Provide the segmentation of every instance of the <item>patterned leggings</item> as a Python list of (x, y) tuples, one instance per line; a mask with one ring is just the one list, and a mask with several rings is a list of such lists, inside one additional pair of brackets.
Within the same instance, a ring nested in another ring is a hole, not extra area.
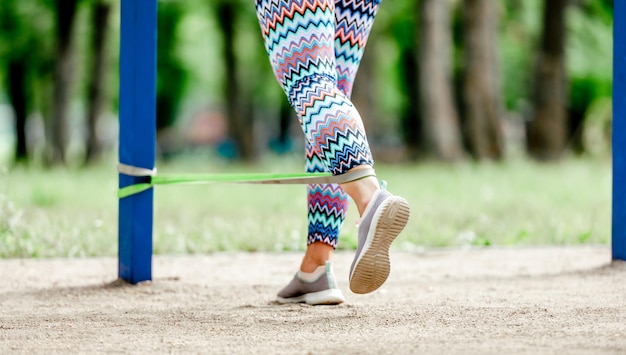
[[(296, 111), (306, 138), (306, 172), (329, 171), (335, 175), (342, 174), (359, 165), (374, 165), (361, 117), (349, 99), (353, 84), (369, 33), (381, 0), (255, 0), (257, 13), (270, 62), (276, 78)], [(340, 229), (343, 224), (348, 204), (348, 196), (338, 184), (316, 184), (308, 186), (308, 213), (309, 227), (307, 243), (322, 242), (336, 248)]]

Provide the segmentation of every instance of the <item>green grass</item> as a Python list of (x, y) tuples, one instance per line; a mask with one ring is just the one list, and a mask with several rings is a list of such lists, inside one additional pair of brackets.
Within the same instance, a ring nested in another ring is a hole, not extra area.
[[(406, 197), (412, 205), (412, 217), (405, 231), (393, 246), (398, 250), (415, 250), (437, 247), (590, 244), (606, 244), (610, 242), (610, 216), (611, 166), (608, 160), (570, 160), (549, 166), (522, 160), (513, 160), (503, 164), (480, 164), (464, 163), (453, 165), (429, 163), (405, 166), (377, 166), (378, 176), (388, 181), (390, 192)], [(0, 257), (60, 257), (117, 255), (117, 174), (111, 164), (83, 170), (45, 170), (37, 168), (19, 168), (0, 172)], [(306, 223), (305, 186), (285, 186), (212, 184), (208, 185), (160, 186), (155, 189), (154, 249), (156, 253), (205, 253), (217, 251), (272, 251), (301, 250), (305, 247)], [(298, 160), (272, 158), (270, 162), (249, 167), (195, 160), (181, 161), (175, 164), (159, 164), (159, 173), (204, 172), (298, 172), (302, 170)], [(352, 204), (342, 232), (339, 249), (355, 248), (357, 215)]]

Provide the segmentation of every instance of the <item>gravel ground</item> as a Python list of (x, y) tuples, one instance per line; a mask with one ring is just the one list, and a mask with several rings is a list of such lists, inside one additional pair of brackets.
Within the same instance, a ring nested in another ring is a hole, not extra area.
[(370, 295), (354, 295), (347, 288), (347, 275), (353, 254), (346, 252), (337, 253), (334, 262), (336, 273), (348, 302), (337, 306), (278, 305), (273, 300), (277, 291), (290, 280), (299, 263), (300, 254), (244, 253), (186, 256), (156, 256), (153, 262), (154, 281), (133, 286), (116, 281), (117, 263), (116, 258), (70, 259), (12, 259), (0, 261), (0, 353), (131, 353), (310, 354), (507, 353), (557, 354), (569, 353), (626, 353), (626, 263), (610, 261), (610, 249), (606, 246), (577, 247), (454, 249), (433, 250), (420, 253), (392, 253), (392, 275), (382, 288)]

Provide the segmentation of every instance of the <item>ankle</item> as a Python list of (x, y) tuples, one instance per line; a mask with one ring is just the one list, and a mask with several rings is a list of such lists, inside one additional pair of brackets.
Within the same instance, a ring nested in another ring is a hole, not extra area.
[(326, 261), (330, 261), (334, 250), (332, 246), (319, 242), (308, 245), (300, 267), (300, 271), (307, 272), (313, 272), (320, 266), (325, 265)]
[(324, 260), (320, 258), (314, 258), (305, 256), (303, 259), (300, 267), (300, 271), (304, 272), (309, 273), (315, 272), (318, 267), (325, 265), (326, 261), (330, 259), (328, 259)]
[(352, 199), (355, 203), (360, 216), (362, 215), (370, 201), (371, 201), (375, 193), (380, 189), (378, 179), (375, 177), (371, 176), (366, 178), (355, 181), (349, 182), (341, 185), (344, 190)]

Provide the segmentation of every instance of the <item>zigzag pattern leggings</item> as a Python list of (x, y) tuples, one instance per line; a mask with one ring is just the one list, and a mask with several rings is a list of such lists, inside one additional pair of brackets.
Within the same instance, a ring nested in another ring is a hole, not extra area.
[[(255, 0), (257, 14), (271, 65), (277, 79), (295, 110), (306, 138), (306, 172), (329, 171), (335, 175), (342, 174), (354, 167), (365, 164), (373, 166), (373, 160), (360, 115), (350, 100), (353, 83), (379, 5), (381, 0)], [(309, 227), (307, 243), (322, 242), (336, 248), (339, 232), (343, 224), (348, 204), (348, 197), (338, 184), (317, 184), (308, 186), (308, 213)]]

